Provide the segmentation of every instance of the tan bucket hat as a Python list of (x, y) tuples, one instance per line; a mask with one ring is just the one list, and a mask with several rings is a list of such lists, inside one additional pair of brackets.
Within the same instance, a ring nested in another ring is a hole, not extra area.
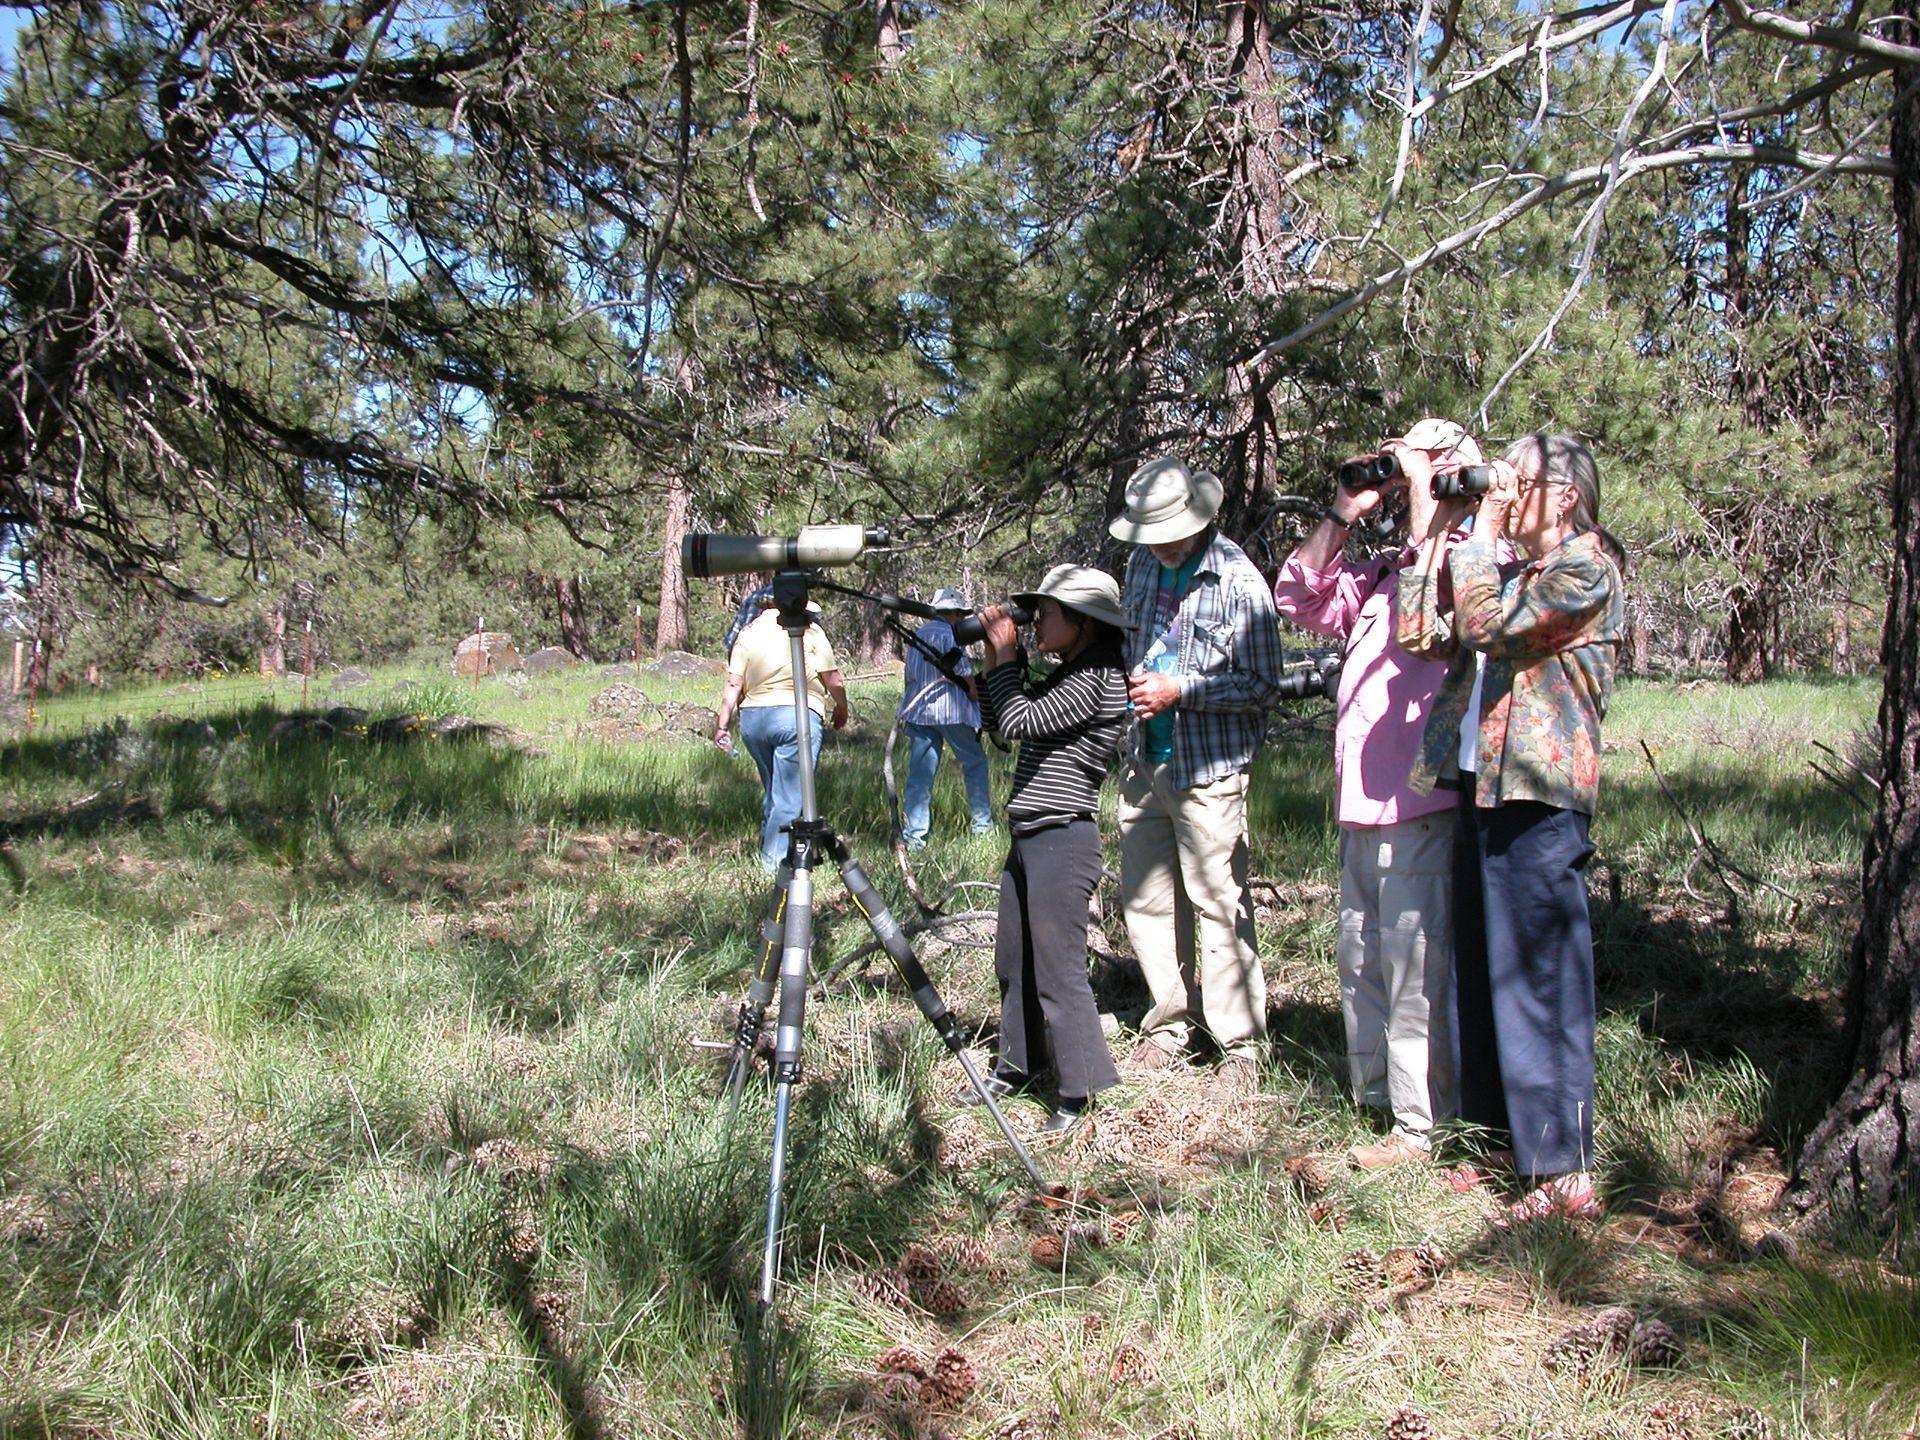
[(1040, 597), (1053, 598), (1061, 606), (1123, 629), (1130, 628), (1122, 603), (1118, 583), (1113, 577), (1098, 569), (1070, 564), (1059, 564), (1048, 571), (1035, 591), (1015, 594), (1013, 600), (1024, 608), (1032, 609)]
[(1463, 465), (1478, 465), (1484, 463), (1484, 456), (1478, 443), (1459, 423), (1439, 417), (1426, 417), (1416, 423), (1399, 439), (1407, 447), (1431, 453), (1448, 460), (1456, 460)]
[(1125, 485), (1125, 510), (1109, 524), (1110, 535), (1121, 541), (1149, 545), (1175, 542), (1196, 535), (1212, 523), (1225, 493), (1221, 481), (1209, 471), (1192, 471), (1176, 457), (1164, 456), (1148, 462), (1135, 471)]

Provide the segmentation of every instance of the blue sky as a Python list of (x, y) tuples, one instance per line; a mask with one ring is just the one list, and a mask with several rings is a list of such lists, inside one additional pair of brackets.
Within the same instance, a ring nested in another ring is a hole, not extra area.
[(13, 54), (15, 34), (27, 23), (31, 13), (24, 7), (0, 4), (0, 63), (10, 63)]

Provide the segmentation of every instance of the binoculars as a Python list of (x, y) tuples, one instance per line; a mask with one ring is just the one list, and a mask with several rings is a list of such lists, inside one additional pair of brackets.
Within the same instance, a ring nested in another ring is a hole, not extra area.
[[(1398, 454), (1388, 451), (1364, 456), (1344, 462), (1338, 472), (1339, 485), (1351, 493), (1379, 489), (1406, 479)], [(1430, 493), (1435, 499), (1479, 497), (1490, 489), (1493, 479), (1493, 467), (1485, 464), (1464, 466), (1455, 471), (1434, 474)]]

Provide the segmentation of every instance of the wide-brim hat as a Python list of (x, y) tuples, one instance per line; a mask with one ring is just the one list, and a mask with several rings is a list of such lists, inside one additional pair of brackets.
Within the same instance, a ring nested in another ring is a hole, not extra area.
[(1051, 597), (1061, 606), (1122, 629), (1129, 628), (1117, 581), (1113, 577), (1098, 569), (1070, 564), (1059, 564), (1048, 571), (1035, 591), (1020, 593), (1012, 597), (1015, 603), (1029, 610), (1034, 609), (1038, 598)]
[(950, 587), (938, 589), (933, 595), (928, 603), (935, 611), (956, 611), (967, 613), (972, 609), (967, 603), (965, 596), (960, 590)]
[(1214, 521), (1225, 492), (1221, 481), (1209, 471), (1193, 471), (1174, 456), (1153, 459), (1135, 471), (1126, 483), (1124, 509), (1109, 525), (1110, 535), (1121, 541), (1148, 545), (1172, 543), (1198, 534)]
[(1406, 447), (1431, 453), (1464, 465), (1478, 465), (1484, 463), (1484, 455), (1478, 443), (1459, 423), (1439, 417), (1424, 417), (1399, 438)]

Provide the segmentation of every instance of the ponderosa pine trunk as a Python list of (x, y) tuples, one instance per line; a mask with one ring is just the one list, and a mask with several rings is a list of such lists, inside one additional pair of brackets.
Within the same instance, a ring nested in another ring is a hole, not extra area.
[[(1920, 1196), (1920, 101), (1911, 67), (1895, 77), (1893, 89), (1907, 97), (1891, 118), (1892, 197), (1899, 239), (1894, 291), (1893, 532), (1889, 607), (1881, 645), (1885, 679), (1880, 715), (1883, 739), (1881, 789), (1864, 856), (1862, 920), (1851, 951), (1845, 1046), (1847, 1068), (1834, 1105), (1809, 1139), (1798, 1166), (1789, 1202), (1807, 1212), (1827, 1207), (1859, 1214), (1876, 1225), (1890, 1223), (1897, 1200)], [(1903, 0), (1902, 43), (1920, 45), (1920, 0)]]
[(562, 648), (582, 660), (591, 660), (591, 628), (587, 619), (583, 587), (579, 576), (560, 576), (554, 578), (553, 585), (561, 637)]

